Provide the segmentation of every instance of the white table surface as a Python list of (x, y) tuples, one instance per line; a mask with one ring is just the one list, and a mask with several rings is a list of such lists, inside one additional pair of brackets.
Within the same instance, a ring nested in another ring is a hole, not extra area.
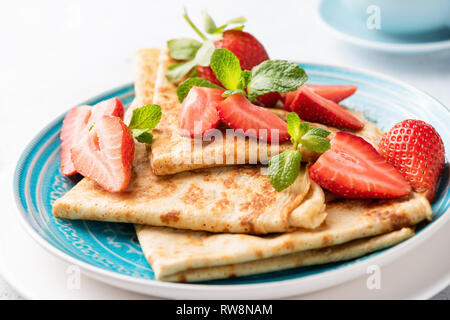
[[(205, 0), (185, 1), (172, 0), (144, 1), (55, 1), (0, 1), (0, 137), (0, 170), (17, 161), (18, 156), (32, 137), (50, 121), (71, 107), (104, 91), (133, 81), (134, 76), (132, 56), (138, 48), (162, 46), (167, 39), (178, 37), (195, 37), (194, 33), (188, 28), (181, 16), (183, 6), (188, 7), (191, 18), (200, 21), (200, 10), (206, 8), (219, 24), (232, 17), (243, 15), (249, 20), (245, 28), (254, 34), (264, 45), (272, 58), (356, 66), (381, 72), (409, 83), (431, 94), (450, 107), (450, 51), (417, 56), (406, 56), (386, 54), (357, 48), (341, 42), (328, 33), (319, 20), (315, 11), (317, 0), (266, 1), (250, 0), (228, 0), (225, 7), (222, 1)], [(0, 299), (16, 299), (20, 296), (0, 277)], [(439, 294), (434, 298), (450, 299), (450, 287)]]

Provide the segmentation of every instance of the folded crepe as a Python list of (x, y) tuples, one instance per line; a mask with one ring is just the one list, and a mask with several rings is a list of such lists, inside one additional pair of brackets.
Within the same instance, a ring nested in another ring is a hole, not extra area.
[[(241, 135), (230, 130), (222, 129), (221, 135), (213, 135), (209, 141), (194, 139), (180, 135), (178, 125), (178, 118), (181, 106), (177, 97), (175, 84), (169, 82), (166, 78), (167, 66), (175, 62), (168, 57), (166, 50), (161, 50), (160, 60), (155, 89), (149, 88), (154, 82), (146, 80), (154, 76), (154, 68), (148, 66), (154, 63), (154, 55), (155, 49), (143, 49), (137, 52), (135, 59), (135, 64), (137, 72), (137, 79), (135, 85), (136, 99), (141, 104), (147, 104), (152, 103), (160, 105), (162, 109), (162, 120), (153, 132), (154, 138), (151, 150), (152, 169), (155, 175), (164, 175), (201, 168), (238, 164), (254, 164), (268, 161), (272, 156), (284, 151), (292, 146), (290, 142), (286, 142), (279, 144), (269, 143)], [(365, 125), (363, 129), (354, 133), (361, 136), (374, 145), (378, 145), (382, 132), (372, 123), (364, 119)], [(314, 161), (318, 157), (317, 153), (305, 148), (301, 148), (302, 160), (306, 162)], [(288, 113), (283, 110), (272, 108), (268, 109), (283, 118)], [(338, 129), (317, 124), (311, 126), (319, 126), (335, 133)], [(360, 113), (355, 113), (358, 117), (362, 118)]]
[(305, 266), (318, 265), (342, 261), (351, 260), (382, 249), (392, 246), (413, 236), (415, 232), (410, 228), (403, 228), (401, 229), (378, 236), (352, 241), (344, 244), (318, 249), (308, 250), (276, 257), (269, 258), (234, 264), (190, 269), (185, 269), (173, 274), (163, 275), (157, 274), (158, 279), (163, 281), (180, 282), (195, 282), (221, 279), (252, 275), (271, 272), (288, 269)]
[(171, 176), (155, 176), (152, 172), (145, 145), (136, 143), (132, 178), (125, 192), (113, 193), (104, 190), (93, 181), (85, 178), (52, 205), (54, 215), (61, 218), (135, 223), (156, 226), (170, 226), (175, 228), (216, 232), (249, 233), (266, 233), (291, 231), (297, 227), (314, 228), (320, 225), (326, 217), (324, 210), (324, 194), (321, 188), (310, 179), (305, 165), (303, 165), (298, 178), (290, 187), (280, 192), (273, 189), (264, 168), (258, 165), (233, 167), (219, 167), (179, 173)]
[[(398, 242), (405, 238), (397, 233), (351, 243), (351, 241), (384, 234), (407, 227), (413, 226), (425, 219), (431, 219), (431, 206), (423, 195), (412, 193), (410, 196), (393, 200), (345, 200), (329, 203), (326, 208), (327, 218), (319, 228), (312, 230), (303, 229), (288, 233), (267, 235), (219, 234), (205, 232), (181, 230), (164, 227), (136, 226), (138, 238), (143, 251), (154, 272), (157, 279), (171, 281), (198, 281), (253, 274), (312, 264), (331, 262), (353, 258)], [(328, 250), (309, 251), (328, 247)]]
[[(215, 232), (252, 233), (256, 234), (291, 231), (295, 228), (316, 228), (325, 220), (324, 193), (318, 185), (309, 179), (306, 165), (303, 166), (297, 179), (290, 187), (280, 192), (275, 191), (270, 183), (264, 167), (257, 165), (219, 167), (185, 172), (170, 176), (155, 176), (152, 170), (145, 145), (135, 141), (136, 147), (131, 181), (126, 191), (121, 193), (110, 193), (104, 190), (93, 181), (85, 178), (52, 205), (54, 215), (61, 218), (135, 223), (156, 226), (170, 226), (175, 228)], [(157, 68), (161, 67), (159, 49), (146, 49), (138, 54), (138, 64), (144, 72), (138, 72), (136, 83), (136, 97), (125, 115), (125, 121), (130, 122), (132, 110), (145, 104), (154, 102), (156, 93), (150, 86), (158, 87)]]

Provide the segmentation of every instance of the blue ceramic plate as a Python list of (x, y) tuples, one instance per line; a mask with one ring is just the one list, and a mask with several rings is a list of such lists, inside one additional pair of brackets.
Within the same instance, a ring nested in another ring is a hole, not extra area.
[[(450, 214), (445, 214), (450, 205), (448, 168), (441, 179), (433, 209), (433, 221), (419, 230), (416, 236), (393, 248), (384, 250), (352, 261), (309, 267), (304, 267), (252, 276), (216, 281), (204, 282), (200, 284), (174, 284), (155, 281), (154, 273), (144, 257), (136, 238), (133, 226), (129, 224), (63, 220), (54, 217), (51, 212), (53, 202), (74, 186), (76, 182), (60, 174), (60, 144), (59, 135), (64, 115), (61, 115), (40, 132), (32, 141), (21, 156), (15, 171), (14, 190), (20, 213), (20, 217), (26, 228), (41, 245), (65, 260), (79, 265), (89, 275), (112, 284), (141, 292), (171, 297), (190, 297), (191, 292), (196, 292), (199, 299), (202, 293), (208, 298), (239, 297), (267, 298), (315, 290), (336, 284), (366, 272), (360, 267), (375, 262), (381, 264), (391, 261), (404, 252), (414, 247), (414, 242), (423, 241), (427, 233), (433, 232)], [(354, 69), (305, 63), (300, 65), (308, 72), (310, 83), (325, 84), (352, 84), (358, 86), (357, 93), (344, 102), (348, 107), (365, 112), (368, 118), (378, 124), (380, 128), (387, 130), (395, 123), (407, 118), (418, 118), (432, 124), (441, 135), (445, 143), (446, 150), (450, 150), (450, 134), (447, 128), (450, 121), (450, 112), (435, 99), (424, 93), (405, 84), (378, 74)], [(135, 96), (132, 84), (108, 92), (82, 103), (92, 105), (102, 100), (114, 97), (121, 99), (125, 105), (129, 105)], [(257, 286), (265, 287), (266, 291), (262, 290)], [(282, 288), (277, 291), (273, 287)]]
[(450, 28), (444, 28), (441, 30), (424, 34), (414, 35), (406, 35), (404, 36), (385, 33), (380, 30), (371, 30), (367, 28), (365, 20), (354, 18), (340, 1), (332, 0), (321, 0), (318, 10), (320, 18), (324, 23), (336, 36), (347, 42), (368, 48), (379, 50), (405, 54), (413, 54), (438, 51), (448, 49), (450, 49)]

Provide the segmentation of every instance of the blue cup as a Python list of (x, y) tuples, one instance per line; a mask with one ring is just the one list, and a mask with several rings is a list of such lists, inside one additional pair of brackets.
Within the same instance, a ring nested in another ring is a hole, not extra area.
[(379, 30), (383, 32), (407, 35), (427, 33), (450, 27), (450, 0), (351, 0), (338, 0), (358, 19), (369, 19), (371, 15), (378, 15), (379, 21)]

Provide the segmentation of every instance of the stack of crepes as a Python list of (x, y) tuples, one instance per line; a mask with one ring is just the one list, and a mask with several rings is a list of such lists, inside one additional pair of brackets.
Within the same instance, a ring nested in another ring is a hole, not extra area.
[[(179, 135), (178, 120), (180, 108), (176, 93), (176, 85), (168, 82), (165, 76), (168, 65), (172, 63), (165, 50), (143, 49), (136, 54), (137, 77), (135, 87), (136, 98), (125, 115), (125, 122), (130, 120), (133, 108), (152, 103), (162, 107), (162, 120), (153, 132), (154, 140), (150, 147), (136, 142), (132, 179), (126, 191), (121, 193), (109, 193), (86, 177), (53, 205), (54, 216), (62, 218), (134, 223), (142, 249), (158, 280), (189, 282), (257, 274), (302, 266), (327, 263), (351, 259), (391, 246), (412, 236), (414, 225), (425, 219), (431, 219), (431, 209), (429, 203), (423, 196), (413, 193), (407, 197), (393, 200), (347, 200), (330, 197), (316, 183), (309, 179), (308, 168), (318, 155), (308, 150), (302, 150), (304, 164), (296, 181), (285, 190), (278, 192), (271, 187), (263, 162), (290, 146), (290, 141), (278, 146), (235, 134), (226, 133), (223, 139), (199, 142), (202, 148), (196, 148), (197, 140)], [(356, 133), (376, 146), (383, 133), (372, 123), (365, 120), (365, 128)], [(282, 118), (286, 115), (282, 109), (270, 109)], [(339, 129), (322, 126), (331, 132), (331, 136)]]

